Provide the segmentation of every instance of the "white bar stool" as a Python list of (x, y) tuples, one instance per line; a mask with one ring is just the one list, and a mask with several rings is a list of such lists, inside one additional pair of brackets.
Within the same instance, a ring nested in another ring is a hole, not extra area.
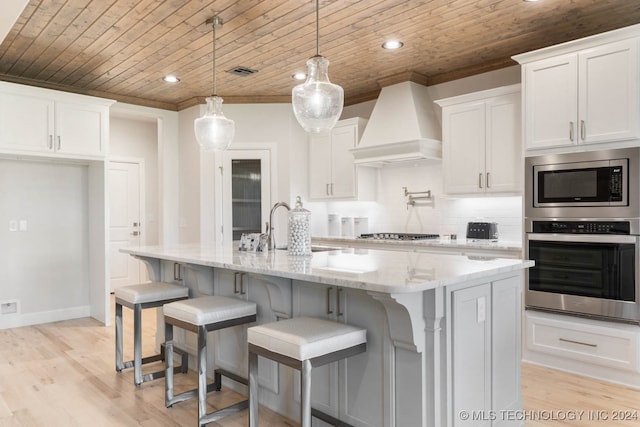
[(335, 426), (347, 426), (349, 425), (329, 415), (311, 408), (311, 372), (312, 368), (343, 359), (366, 351), (366, 330), (352, 326), (322, 319), (306, 317), (299, 317), (256, 326), (248, 328), (249, 372), (249, 427), (258, 427), (258, 355), (301, 371), (301, 427), (311, 427), (311, 416), (317, 417)]
[[(188, 298), (188, 287), (164, 282), (151, 282), (149, 283), (126, 286), (118, 288), (114, 291), (115, 299), (116, 371), (119, 372), (130, 367), (134, 367), (134, 383), (137, 387), (144, 382), (162, 377), (166, 374), (164, 369), (160, 371), (143, 375), (141, 365), (165, 359), (162, 347), (160, 354), (142, 358), (142, 326), (141, 313), (143, 309), (159, 307), (167, 303)], [(123, 327), (122, 306), (132, 309), (134, 316), (134, 360), (123, 362)], [(182, 355), (181, 372), (186, 373), (188, 368), (188, 354), (178, 349), (174, 350)]]
[[(213, 390), (219, 391), (221, 387), (221, 376), (226, 376), (237, 382), (247, 385), (248, 381), (241, 377), (220, 369), (215, 370), (215, 382), (207, 386), (207, 332), (252, 322), (256, 321), (256, 303), (220, 296), (205, 296), (171, 303), (164, 306), (165, 338), (166, 354), (165, 401), (166, 407), (170, 407), (174, 404), (197, 396), (199, 401), (198, 408), (199, 426), (216, 421), (232, 413), (245, 409), (248, 405), (247, 399), (230, 406), (208, 414), (206, 410), (206, 399), (207, 393)], [(173, 374), (173, 325), (197, 333), (198, 388), (174, 395)]]

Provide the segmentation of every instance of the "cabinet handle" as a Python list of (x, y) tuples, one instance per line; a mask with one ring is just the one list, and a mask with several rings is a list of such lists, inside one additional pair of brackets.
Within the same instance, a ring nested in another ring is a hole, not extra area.
[(57, 136), (57, 150), (60, 150), (61, 146), (61, 137), (59, 136)]
[(234, 274), (234, 294), (239, 294), (240, 292), (238, 289), (238, 277), (241, 276), (242, 273), (236, 272)]
[(338, 288), (337, 291), (337, 315), (339, 316), (343, 316), (344, 313), (342, 312), (341, 307), (341, 299), (340, 297), (343, 290), (342, 288)]
[(583, 120), (581, 120), (580, 124), (581, 128), (580, 126), (581, 141), (585, 141), (586, 137), (586, 130), (585, 121)]
[(334, 193), (334, 183), (331, 183), (330, 185), (331, 191), (331, 195), (335, 194)]
[(586, 346), (594, 348), (598, 347), (597, 346), (597, 344), (587, 343), (573, 340), (561, 338), (559, 338), (559, 341), (575, 344)]
[(481, 173), (479, 173), (479, 177), (478, 184), (480, 189), (484, 188), (483, 187), (483, 174)]
[(331, 309), (331, 292), (333, 288), (332, 287), (328, 287), (326, 291), (327, 295), (326, 296), (326, 313), (328, 314), (332, 314), (333, 312)]
[(240, 278), (240, 294), (245, 296), (246, 292), (244, 284), (246, 275), (246, 273), (241, 273)]
[(53, 135), (49, 135), (49, 139), (48, 146), (49, 149), (53, 149)]
[(490, 182), (490, 172), (487, 172), (486, 175), (486, 187), (487, 189), (491, 187)]
[(182, 280), (180, 268), (180, 264), (178, 263), (174, 263), (174, 280)]
[(570, 127), (569, 138), (570, 136), (570, 141), (574, 142), (574, 124), (571, 120), (569, 123)]
[(330, 195), (329, 189), (329, 185), (331, 184), (327, 183), (326, 186), (326, 195)]

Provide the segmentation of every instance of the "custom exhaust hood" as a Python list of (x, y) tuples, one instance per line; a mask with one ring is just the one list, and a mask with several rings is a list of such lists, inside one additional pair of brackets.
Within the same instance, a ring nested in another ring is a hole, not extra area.
[(417, 83), (408, 81), (388, 86), (382, 88), (359, 144), (356, 148), (351, 149), (355, 163), (359, 165), (379, 167), (387, 164), (404, 161), (431, 159), (441, 160), (441, 127), (438, 119), (434, 112), (433, 103), (428, 93), (427, 87)]

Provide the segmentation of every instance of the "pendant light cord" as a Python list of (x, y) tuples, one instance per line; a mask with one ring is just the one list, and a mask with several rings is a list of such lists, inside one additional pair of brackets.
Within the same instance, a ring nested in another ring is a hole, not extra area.
[(316, 0), (316, 56), (320, 56), (319, 53), (319, 0)]
[(217, 96), (216, 91), (216, 72), (215, 74), (216, 66), (216, 25), (217, 17), (214, 17), (212, 24), (213, 29), (212, 34), (213, 32), (213, 39), (212, 43), (213, 49), (212, 48), (213, 56), (213, 65), (212, 69), (213, 79), (213, 96)]

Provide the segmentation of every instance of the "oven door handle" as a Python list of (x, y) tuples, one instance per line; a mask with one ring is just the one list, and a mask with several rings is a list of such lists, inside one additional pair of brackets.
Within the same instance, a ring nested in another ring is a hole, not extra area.
[(625, 243), (636, 244), (640, 236), (630, 235), (582, 234), (567, 234), (545, 233), (527, 233), (526, 237), (528, 241), (541, 241), (564, 242), (574, 242), (597, 243)]

